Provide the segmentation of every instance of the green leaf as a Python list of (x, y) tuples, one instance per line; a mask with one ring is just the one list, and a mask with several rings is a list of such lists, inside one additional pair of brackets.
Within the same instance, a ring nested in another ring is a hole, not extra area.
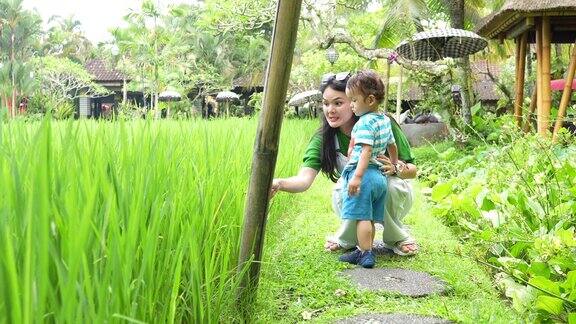
[(458, 207), (460, 210), (469, 214), (475, 219), (480, 218), (481, 216), (480, 212), (476, 203), (473, 199), (473, 198), (468, 195), (458, 195), (458, 202), (456, 206), (454, 207)]
[(495, 206), (494, 202), (486, 197), (485, 197), (482, 202), (481, 206), (481, 210), (488, 211), (492, 210), (496, 207)]
[(569, 247), (575, 247), (576, 245), (576, 240), (574, 236), (574, 229), (572, 226), (570, 229), (566, 230), (562, 229), (558, 230), (556, 234), (561, 238), (562, 243)]
[(568, 271), (567, 278), (561, 285), (562, 289), (563, 288), (567, 291), (574, 291), (576, 287), (576, 270), (574, 270), (569, 272)]
[(545, 311), (551, 314), (558, 315), (562, 313), (563, 311), (563, 304), (564, 302), (560, 299), (553, 297), (542, 295), (538, 296), (536, 301), (535, 306), (537, 309)]
[(568, 316), (568, 324), (576, 324), (576, 313), (569, 313)]
[(481, 102), (479, 102), (477, 103), (470, 108), (471, 113), (473, 116), (477, 115), (480, 110), (482, 106), (481, 107)]
[(550, 270), (547, 264), (543, 262), (532, 262), (529, 267), (528, 269), (528, 273), (533, 275), (534, 276), (538, 276), (543, 277), (549, 279), (550, 277)]
[(572, 256), (566, 255), (557, 255), (548, 261), (549, 266), (556, 266), (560, 267), (561, 270), (565, 272), (573, 270), (576, 270), (576, 261)]
[(446, 183), (440, 183), (436, 185), (433, 187), (431, 197), (433, 201), (438, 202), (439, 202), (453, 192), (452, 189), (452, 182), (448, 182)]
[(559, 284), (541, 276), (535, 276), (529, 280), (529, 283), (545, 291), (558, 295), (560, 295), (560, 289)]
[(516, 242), (510, 249), (511, 255), (517, 258), (523, 253), (526, 248), (530, 246), (531, 245), (525, 242)]

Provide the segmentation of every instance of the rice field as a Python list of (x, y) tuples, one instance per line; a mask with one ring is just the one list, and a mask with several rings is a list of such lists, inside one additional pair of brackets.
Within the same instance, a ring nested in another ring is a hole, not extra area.
[[(0, 323), (22, 323), (45, 322), (72, 323), (84, 322), (109, 323), (173, 322), (210, 323), (235, 321), (235, 275), (244, 206), (257, 121), (244, 119), (209, 121), (79, 121), (26, 123), (20, 120), (0, 124)], [(283, 126), (277, 173), (296, 173), (309, 137), (318, 125), (318, 121), (285, 120)], [(290, 195), (281, 195), (273, 208), (283, 208)]]

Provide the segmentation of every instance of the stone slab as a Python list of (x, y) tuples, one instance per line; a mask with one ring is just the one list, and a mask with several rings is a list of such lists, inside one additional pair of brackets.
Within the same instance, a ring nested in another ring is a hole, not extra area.
[(383, 269), (379, 268), (373, 269), (356, 268), (343, 270), (343, 274), (349, 277), (356, 284), (361, 288), (374, 291), (386, 291), (414, 297), (426, 296), (432, 294), (442, 294), (445, 290), (445, 284), (440, 280), (432, 276), (428, 273), (396, 268), (388, 269)]
[(404, 324), (408, 323), (421, 324), (448, 324), (453, 322), (441, 318), (433, 317), (428, 317), (419, 315), (407, 314), (366, 314), (353, 317), (347, 318), (336, 321), (335, 323), (340, 324), (354, 324), (358, 323), (367, 324), (377, 324), (381, 323), (392, 324)]
[(416, 146), (426, 145), (430, 142), (434, 142), (440, 140), (445, 139), (449, 137), (449, 133), (447, 125), (442, 122), (437, 123), (415, 124), (402, 124), (401, 128), (403, 132), (406, 136), (411, 146), (415, 147)]

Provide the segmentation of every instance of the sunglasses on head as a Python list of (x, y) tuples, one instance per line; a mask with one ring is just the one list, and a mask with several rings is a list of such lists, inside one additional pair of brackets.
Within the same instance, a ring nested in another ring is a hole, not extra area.
[(333, 81), (341, 82), (346, 81), (350, 77), (351, 73), (352, 72), (346, 71), (344, 72), (340, 72), (335, 74), (333, 73), (328, 73), (322, 76), (321, 85), (325, 85)]

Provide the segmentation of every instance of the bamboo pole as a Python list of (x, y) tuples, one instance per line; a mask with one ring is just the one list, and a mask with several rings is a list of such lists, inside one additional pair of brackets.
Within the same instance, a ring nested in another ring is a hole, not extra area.
[(517, 38), (516, 43), (516, 85), (514, 109), (514, 113), (517, 125), (520, 129), (522, 126), (522, 109), (524, 98), (525, 69), (527, 40), (527, 36), (526, 32)]
[[(263, 104), (256, 135), (250, 181), (246, 201), (238, 267), (240, 284), (237, 294), (240, 307), (246, 311), (255, 297), (259, 278), (260, 263), (262, 256), (264, 237), (269, 198), (269, 193), (275, 169), (285, 99), (293, 58), (302, 0), (278, 0), (271, 49), (267, 71)], [(249, 312), (243, 313), (249, 316)]]
[(386, 114), (387, 110), (389, 97), (389, 95), (390, 78), (391, 70), (390, 72), (391, 66), (391, 62), (388, 60), (386, 60), (386, 74), (384, 82), (385, 86), (384, 101), (384, 105), (383, 109)]
[(550, 86), (551, 78), (551, 34), (550, 17), (545, 15), (542, 19), (542, 96), (542, 109), (540, 118), (541, 122), (538, 127), (538, 133), (541, 135), (545, 135), (549, 130), (551, 106), (551, 84)]
[(566, 109), (570, 101), (572, 94), (572, 85), (574, 77), (576, 70), (576, 45), (572, 50), (572, 52), (569, 66), (562, 97), (560, 104), (554, 129), (552, 138), (554, 142), (555, 141), (559, 130), (562, 125), (563, 120), (566, 112)]
[(402, 99), (402, 95), (403, 75), (403, 67), (399, 64), (400, 70), (399, 77), (399, 81), (397, 87), (397, 93), (396, 112), (396, 120), (399, 124), (400, 123), (401, 105)]
[(533, 120), (533, 115), (536, 109), (537, 103), (537, 84), (534, 85), (534, 86), (528, 113), (527, 117), (525, 121), (524, 127), (523, 129), (526, 133), (530, 131)]
[(537, 125), (536, 131), (539, 132), (540, 126), (542, 122), (541, 120), (542, 112), (542, 68), (543, 70), (542, 63), (542, 22), (540, 18), (536, 26), (536, 49), (537, 59), (536, 76), (537, 80), (536, 84), (537, 98), (537, 103), (536, 107), (537, 107), (536, 113)]

